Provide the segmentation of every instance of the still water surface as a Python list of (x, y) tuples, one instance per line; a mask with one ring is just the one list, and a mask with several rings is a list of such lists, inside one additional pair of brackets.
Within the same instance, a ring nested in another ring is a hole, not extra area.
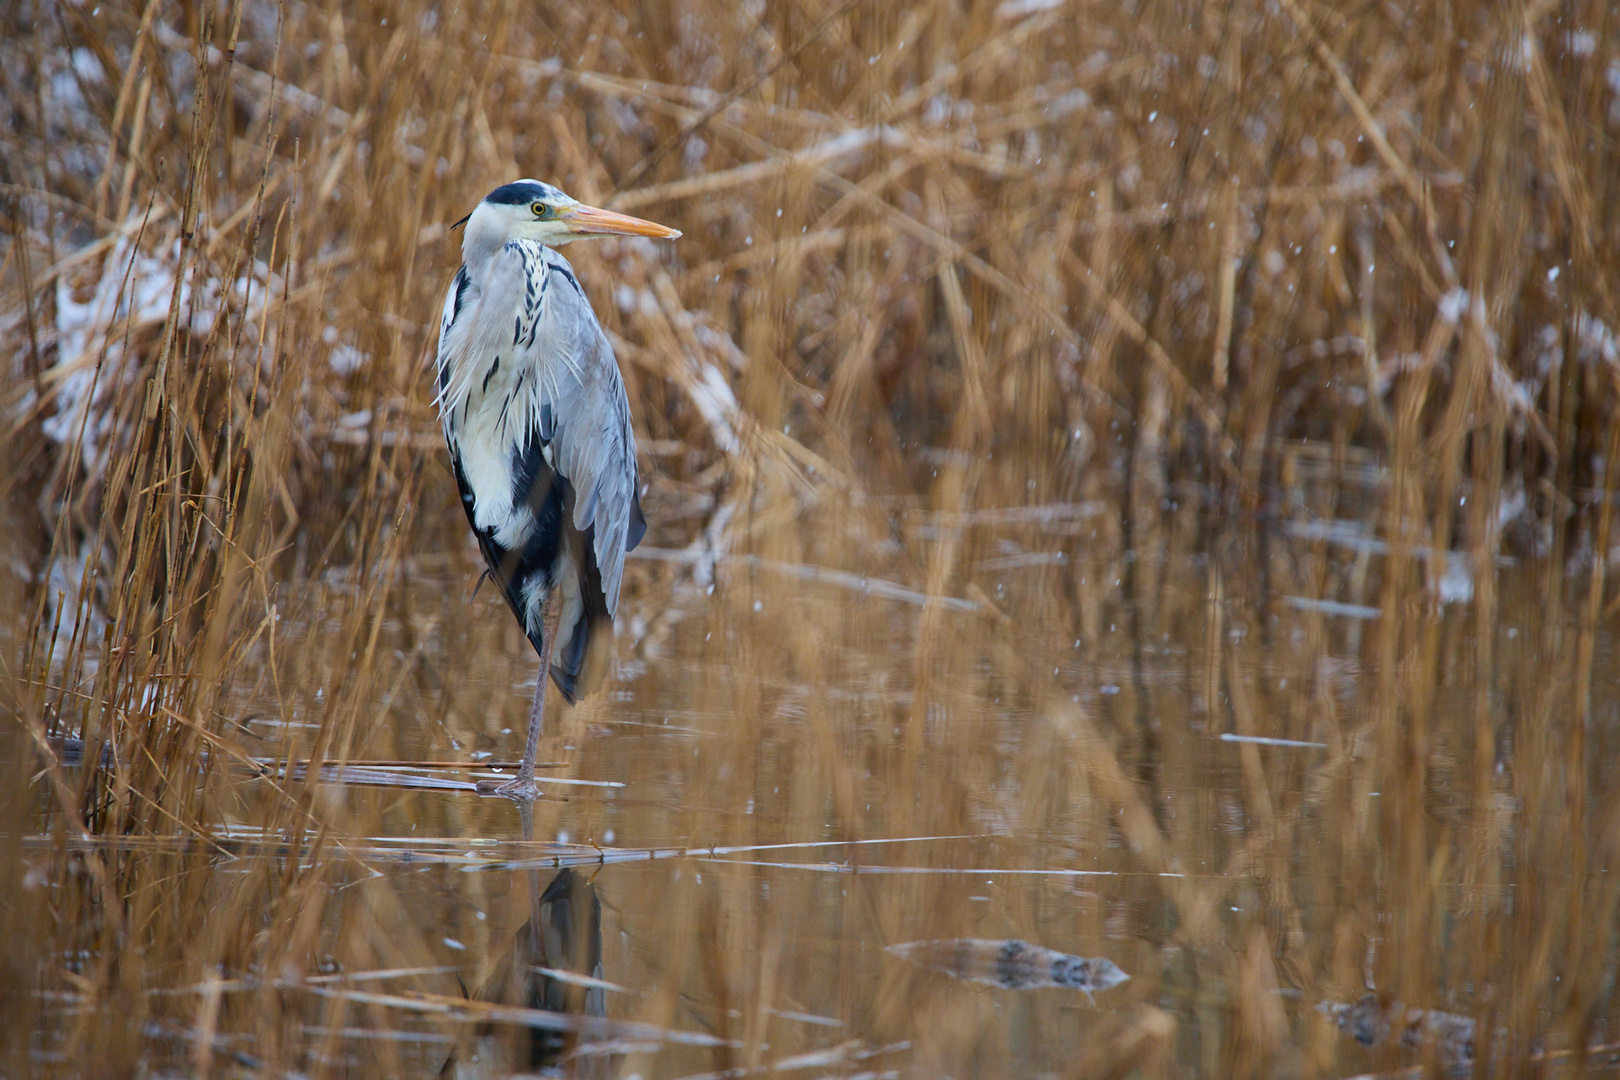
[[(1604, 1034), (1557, 1014), (1557, 967), (1570, 939), (1541, 928), (1590, 878), (1568, 849), (1565, 765), (1570, 728), (1546, 675), (1571, 662), (1577, 617), (1539, 602), (1547, 568), (1499, 566), (1484, 637), (1474, 596), (1439, 594), (1441, 578), (1473, 587), (1466, 556), (1385, 589), (1390, 559), (1356, 526), (1266, 528), (1235, 536), (1178, 536), (1171, 518), (1156, 554), (1086, 553), (1084, 510), (967, 521), (947, 603), (929, 604), (900, 564), (882, 581), (813, 569), (816, 561), (733, 557), (710, 569), (685, 553), (651, 550), (632, 566), (611, 679), (579, 708), (552, 711), (540, 758), (558, 763), (526, 830), (516, 806), (459, 790), (342, 784), (329, 786), (327, 811), (354, 829), (327, 913), (330, 972), (432, 967), (438, 972), (334, 985), (426, 999), (346, 998), (343, 1024), (308, 1027), (316, 1057), (353, 1063), (381, 1054), (405, 1072), (435, 1072), (455, 1038), (466, 1071), (477, 1029), (422, 1007), (471, 992), (609, 1018), (510, 1059), (513, 1066), (603, 1075), (681, 1076), (776, 1066), (795, 1075), (1340, 1075), (1420, 1064), (1452, 1070), (1472, 1063), (1474, 1017), (1499, 1030), (1491, 1054), (1566, 1049)], [(501, 607), (468, 594), (460, 553), (420, 560), (385, 637), (405, 664), (385, 710), (398, 722), (373, 730), (351, 758), (494, 762), (517, 756), (534, 662)], [(547, 886), (574, 908), (540, 966), (564, 970), (537, 999), (501, 974)], [(1597, 793), (1610, 779), (1615, 705), (1600, 640), (1586, 761)], [(1051, 978), (1053, 960), (1117, 965), (1129, 981)], [(296, 744), (294, 723), (260, 728), (266, 756)], [(462, 784), (475, 773), (437, 768), (398, 783)], [(1545, 809), (1546, 819), (1522, 825), (1526, 795)], [(591, 942), (591, 893), (599, 907), (599, 958)]]

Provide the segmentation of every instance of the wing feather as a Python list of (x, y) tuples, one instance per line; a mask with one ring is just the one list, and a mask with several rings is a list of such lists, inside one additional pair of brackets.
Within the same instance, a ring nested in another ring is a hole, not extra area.
[[(534, 382), (529, 406), (536, 431), (548, 410), (553, 426), (551, 445), (553, 467), (575, 487), (574, 527), (593, 534), (594, 552), (609, 613), (615, 613), (621, 584), (633, 513), (639, 517), (635, 444), (624, 386), (614, 353), (584, 294), (570, 273), (552, 273), (537, 330), (522, 359), (538, 364), (547, 376)], [(550, 268), (566, 263), (553, 250), (543, 249)]]

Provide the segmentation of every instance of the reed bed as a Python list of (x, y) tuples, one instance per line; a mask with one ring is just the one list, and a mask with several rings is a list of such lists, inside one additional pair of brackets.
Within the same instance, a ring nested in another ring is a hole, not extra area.
[[(0, 38), (0, 340), (0, 548), (0, 1075), (428, 1075), (473, 1032), (551, 1025), (570, 1075), (1344, 1076), (1372, 1071), (1513, 1075), (1612, 1068), (1620, 825), (1609, 465), (1620, 451), (1620, 26), (1610, 3), (970, 2), (299, 4), (13, 3)], [(605, 242), (567, 249), (616, 347), (632, 401), (651, 532), (628, 573), (608, 686), (549, 727), (550, 784), (522, 841), (510, 806), (465, 793), (473, 771), (515, 755), (534, 659), (490, 591), (469, 599), (478, 565), (444, 460), (425, 372), (463, 216), (490, 187), (521, 175), (684, 230), (676, 245)], [(554, 872), (596, 865), (602, 957), (602, 1014), (469, 1001)], [(897, 960), (914, 942), (1031, 942), (1027, 955), (1108, 959), (1131, 978), (1087, 998), (1050, 980), (1019, 991)], [(1332, 1023), (1365, 994), (1367, 1049)]]

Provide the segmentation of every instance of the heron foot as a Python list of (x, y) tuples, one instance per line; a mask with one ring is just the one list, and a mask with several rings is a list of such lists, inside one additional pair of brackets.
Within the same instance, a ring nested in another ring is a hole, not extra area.
[(486, 796), (499, 796), (521, 802), (532, 802), (540, 796), (541, 792), (532, 777), (526, 779), (520, 777), (505, 781), (487, 779), (478, 781), (476, 786), (478, 794)]

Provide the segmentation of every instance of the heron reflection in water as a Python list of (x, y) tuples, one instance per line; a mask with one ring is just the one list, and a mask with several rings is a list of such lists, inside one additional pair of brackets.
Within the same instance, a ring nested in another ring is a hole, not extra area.
[[(539, 888), (539, 870), (530, 870), (530, 919), (514, 934), (509, 949), (475, 997), (481, 1001), (591, 1017), (606, 1016), (602, 960), (601, 906), (593, 884), (569, 867), (559, 871), (542, 892)], [(508, 1076), (515, 1072), (537, 1072), (558, 1063), (579, 1041), (575, 1033), (484, 1022), (463, 1039), (440, 1072), (441, 1080), (477, 1080)], [(576, 1075), (606, 1074), (612, 1063), (608, 1057), (596, 1056), (580, 1061), (571, 1072)], [(532, 818), (524, 806), (525, 839), (532, 839)]]

